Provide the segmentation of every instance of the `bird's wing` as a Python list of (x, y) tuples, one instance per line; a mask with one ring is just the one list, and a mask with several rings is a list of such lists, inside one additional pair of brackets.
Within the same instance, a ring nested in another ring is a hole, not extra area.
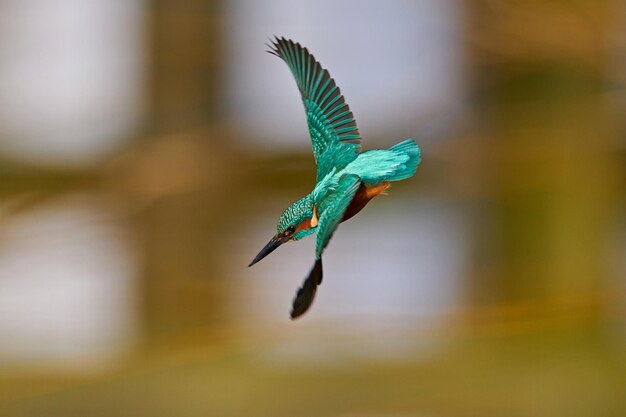
[(322, 178), (333, 167), (340, 168), (355, 159), (360, 150), (360, 143), (361, 137), (352, 113), (335, 83), (326, 69), (324, 69), (308, 50), (299, 44), (284, 38), (275, 38), (268, 52), (277, 56), (284, 60), (290, 69), (296, 80), (307, 115), (307, 119), (314, 156), (318, 165), (318, 179)]
[(293, 301), (291, 313), (291, 318), (294, 319), (305, 313), (309, 308), (313, 302), (318, 286), (321, 284), (323, 275), (322, 266), (322, 254), (329, 241), (341, 220), (346, 210), (353, 198), (361, 183), (359, 177), (355, 175), (343, 175), (331, 184), (321, 201), (316, 204), (316, 209), (319, 214), (319, 222), (317, 231), (316, 252), (316, 260), (312, 269), (300, 288), (299, 288)]
[(320, 259), (324, 250), (342, 219), (348, 206), (354, 197), (356, 192), (361, 184), (359, 177), (355, 175), (342, 175), (326, 194), (322, 200), (316, 203), (316, 209), (319, 220), (317, 228), (316, 247), (316, 259)]
[(293, 319), (298, 318), (308, 310), (312, 304), (318, 287), (321, 284), (323, 275), (322, 261), (321, 258), (316, 260), (312, 269), (300, 288), (296, 291), (296, 296), (293, 301), (290, 316)]

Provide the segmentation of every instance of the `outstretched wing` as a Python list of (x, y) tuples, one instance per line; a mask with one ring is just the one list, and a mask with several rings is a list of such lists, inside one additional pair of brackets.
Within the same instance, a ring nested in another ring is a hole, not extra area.
[(317, 228), (316, 247), (316, 259), (320, 259), (324, 250), (342, 219), (346, 211), (361, 183), (359, 177), (355, 175), (343, 175), (332, 187), (323, 199), (316, 204), (316, 209), (319, 220)]
[[(335, 83), (328, 73), (307, 50), (298, 43), (282, 38), (275, 38), (268, 52), (277, 56), (284, 60), (290, 69), (296, 80), (307, 115), (307, 120), (312, 143), (314, 156), (318, 165), (326, 165), (343, 166), (355, 159), (360, 150), (360, 143), (361, 137), (352, 113)], [(324, 167), (323, 171), (330, 171), (329, 167)], [(320, 179), (320, 171), (318, 167), (318, 179)]]

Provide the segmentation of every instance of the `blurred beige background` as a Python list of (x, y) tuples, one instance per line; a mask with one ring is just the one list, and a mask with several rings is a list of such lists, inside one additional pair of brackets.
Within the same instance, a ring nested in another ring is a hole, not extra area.
[[(0, 416), (327, 416), (332, 417), (455, 416), (622, 416), (626, 414), (626, 7), (621, 1), (513, 2), (488, 0), (346, 1), (54, 0), (0, 0)], [(264, 43), (273, 35), (290, 37), (308, 47), (335, 78), (356, 117), (367, 148), (385, 148), (411, 136), (423, 147), (423, 162), (414, 178), (394, 185), (389, 197), (377, 199), (355, 219), (341, 226), (325, 256), (325, 279), (312, 310), (298, 322), (288, 320), (290, 302), (313, 260), (313, 239), (285, 246), (250, 270), (246, 265), (271, 236), (281, 210), (314, 185), (314, 162), (297, 88), (285, 64), (265, 52)]]

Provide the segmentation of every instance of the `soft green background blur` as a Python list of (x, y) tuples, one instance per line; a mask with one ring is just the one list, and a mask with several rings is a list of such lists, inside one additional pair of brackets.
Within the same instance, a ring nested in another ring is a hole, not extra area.
[[(445, 416), (625, 416), (626, 403), (626, 6), (620, 1), (522, 1), (468, 0), (275, 2), (175, 0), (0, 0), (0, 416), (326, 416), (330, 417)], [(264, 42), (274, 34), (292, 37), (308, 47), (336, 79), (357, 118), (366, 148), (384, 148), (411, 136), (423, 147), (423, 162), (414, 178), (394, 185), (389, 196), (374, 200), (359, 216), (340, 227), (325, 256), (325, 278), (311, 312), (293, 323), (288, 317), (291, 299), (313, 262), (312, 240), (284, 247), (253, 268), (245, 266), (272, 235), (282, 209), (312, 188), (314, 167), (296, 87), (284, 64), (264, 52)]]

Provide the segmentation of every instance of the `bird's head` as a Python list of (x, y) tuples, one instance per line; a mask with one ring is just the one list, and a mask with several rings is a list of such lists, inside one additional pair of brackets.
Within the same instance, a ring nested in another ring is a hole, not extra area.
[(278, 221), (277, 228), (277, 233), (259, 253), (249, 265), (252, 266), (268, 255), (285, 242), (299, 240), (307, 236), (315, 231), (317, 226), (317, 218), (314, 214), (314, 203), (311, 195), (307, 195), (291, 205), (283, 212)]

